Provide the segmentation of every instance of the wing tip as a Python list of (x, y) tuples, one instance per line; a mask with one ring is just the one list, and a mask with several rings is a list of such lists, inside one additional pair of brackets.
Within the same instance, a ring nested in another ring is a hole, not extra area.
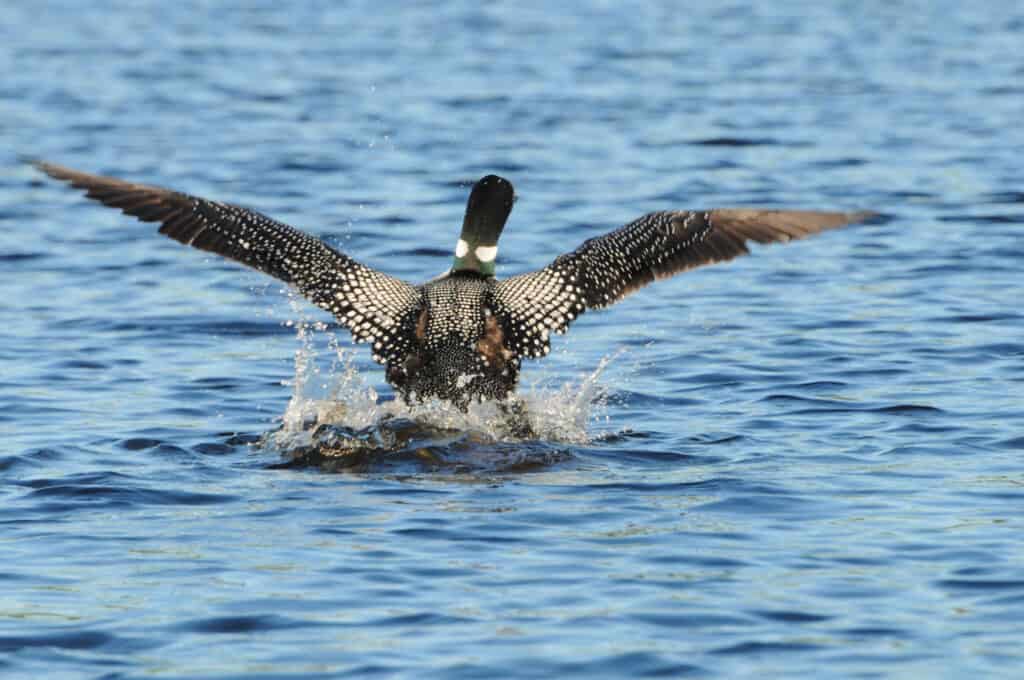
[(39, 171), (49, 174), (48, 169), (52, 164), (44, 160), (32, 156), (20, 155), (17, 158), (18, 162), (30, 166)]
[(849, 219), (849, 224), (858, 224), (862, 223), (871, 224), (882, 224), (890, 221), (890, 216), (885, 213), (872, 210), (860, 210), (846, 213)]
[(52, 178), (63, 181), (73, 181), (75, 177), (79, 173), (67, 167), (38, 158), (27, 156), (19, 156), (19, 161), (30, 166)]

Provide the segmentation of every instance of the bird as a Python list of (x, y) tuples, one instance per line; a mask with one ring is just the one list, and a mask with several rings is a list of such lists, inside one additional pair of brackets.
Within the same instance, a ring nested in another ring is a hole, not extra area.
[(167, 189), (79, 171), (41, 160), (29, 161), (40, 171), (85, 192), (86, 196), (144, 222), (160, 223), (159, 232), (183, 244), (225, 257), (288, 283), (349, 330), (355, 342), (370, 344), (373, 359), (385, 367), (386, 380), (408, 405), (437, 397), (466, 412), (471, 402), (513, 399), (523, 359), (541, 358), (550, 352), (552, 334), (562, 334), (585, 311), (607, 308), (650, 283), (687, 270), (749, 254), (748, 241), (762, 244), (791, 241), (873, 217), (876, 213), (736, 208), (650, 212), (604, 235), (588, 239), (572, 252), (560, 254), (547, 267), (501, 279), (495, 277), (498, 242), (516, 198), (511, 181), (491, 174), (472, 185), (450, 268), (442, 275), (417, 286), (362, 264), (320, 239), (251, 209)]

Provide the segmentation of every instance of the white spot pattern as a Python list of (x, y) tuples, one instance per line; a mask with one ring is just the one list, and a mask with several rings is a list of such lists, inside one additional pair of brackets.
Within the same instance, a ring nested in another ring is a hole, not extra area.
[(480, 246), (475, 249), (475, 255), (480, 262), (487, 263), (493, 262), (496, 258), (498, 249), (497, 246)]
[[(422, 294), (419, 289), (401, 280), (365, 266), (330, 247), (321, 240), (246, 208), (178, 194), (189, 201), (189, 210), (164, 222), (160, 232), (189, 245), (216, 253), (269, 274), (296, 287), (306, 297), (335, 316), (338, 321), (349, 329), (355, 341), (374, 344), (373, 358), (380, 363), (400, 362), (411, 349), (409, 341), (417, 310), (422, 304)], [(395, 331), (408, 328), (408, 333)]]
[(460, 276), (443, 279), (426, 284), (423, 288), (424, 296), (429, 313), (425, 336), (425, 345), (432, 350), (452, 342), (465, 346), (473, 346), (484, 333), (485, 303), (494, 284), (492, 280), (481, 278)]
[(586, 241), (575, 251), (558, 257), (552, 264), (541, 270), (512, 277), (497, 283), (494, 293), (497, 315), (502, 318), (509, 348), (522, 355), (537, 358), (550, 352), (549, 332), (563, 333), (574, 319), (586, 310), (606, 307), (654, 279), (670, 275), (688, 265), (682, 256), (688, 247), (704, 239), (711, 230), (709, 213), (699, 212), (655, 212), (647, 215), (608, 234)]

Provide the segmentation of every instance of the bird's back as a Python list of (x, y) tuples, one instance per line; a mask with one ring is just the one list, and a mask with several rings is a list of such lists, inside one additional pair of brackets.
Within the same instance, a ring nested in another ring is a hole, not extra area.
[(501, 399), (514, 390), (520, 362), (506, 349), (501, 326), (492, 313), (494, 278), (460, 272), (425, 284), (421, 287), (424, 305), (416, 326), (417, 349), (400, 368), (389, 370), (388, 379), (408, 401), (436, 397), (463, 406), (474, 398)]
[(425, 334), (425, 343), (430, 349), (438, 348), (449, 343), (468, 345), (477, 341), (484, 332), (484, 310), (488, 303), (494, 283), (492, 278), (457, 273), (428, 283), (423, 286), (427, 315)]

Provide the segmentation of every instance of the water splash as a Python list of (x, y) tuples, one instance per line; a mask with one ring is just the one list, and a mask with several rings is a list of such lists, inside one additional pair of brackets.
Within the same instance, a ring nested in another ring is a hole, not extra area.
[(466, 413), (439, 399), (407, 406), (402, 400), (382, 401), (355, 364), (355, 348), (346, 347), (331, 327), (305, 317), (304, 308), (296, 300), (291, 307), (297, 320), (285, 324), (295, 327), (299, 346), (295, 354), (295, 375), (288, 381), (293, 393), (281, 420), (281, 428), (267, 436), (265, 443), (294, 459), (322, 466), (329, 459), (333, 468), (341, 461), (346, 468), (363, 466), (386, 455), (391, 461), (408, 459), (432, 466), (442, 464), (467, 465), (468, 460), (492, 469), (546, 464), (563, 456), (564, 444), (585, 444), (594, 440), (591, 431), (600, 422), (607, 422), (608, 392), (599, 380), (609, 366), (625, 352), (624, 348), (600, 360), (597, 367), (568, 382), (543, 373), (521, 389), (516, 400), (509, 403), (472, 403)]
[[(334, 331), (325, 323), (309, 319), (302, 303), (293, 296), (289, 296), (293, 313), (298, 319), (285, 321), (285, 325), (295, 328), (299, 346), (295, 353), (295, 372), (293, 378), (283, 382), (292, 388), (292, 394), (282, 418), (282, 427), (276, 435), (274, 443), (284, 447), (301, 442), (303, 435), (318, 424), (343, 422), (350, 427), (362, 428), (372, 425), (380, 416), (377, 392), (366, 383), (355, 365), (353, 351), (344, 349)], [(317, 345), (318, 334), (326, 340), (326, 349), (332, 359), (326, 371), (318, 360), (323, 352)]]

